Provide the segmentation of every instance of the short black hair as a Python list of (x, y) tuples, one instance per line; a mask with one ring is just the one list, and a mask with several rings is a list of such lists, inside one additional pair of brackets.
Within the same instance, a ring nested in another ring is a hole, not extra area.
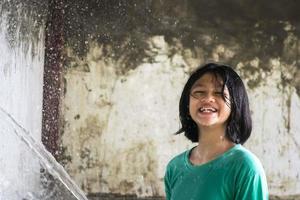
[(213, 63), (209, 63), (202, 66), (200, 66), (192, 73), (184, 87), (181, 96), (179, 104), (179, 115), (182, 127), (174, 134), (179, 134), (183, 132), (187, 138), (193, 142), (198, 142), (198, 128), (196, 123), (192, 119), (189, 112), (189, 105), (190, 95), (191, 89), (195, 82), (206, 73), (211, 73), (217, 77), (221, 78), (223, 86), (222, 85), (223, 98), (225, 101), (224, 90), (225, 86), (229, 89), (231, 112), (227, 122), (227, 124), (225, 136), (231, 141), (237, 144), (243, 144), (250, 137), (252, 129), (252, 123), (250, 110), (249, 105), (248, 96), (245, 87), (241, 78), (230, 66), (221, 64)]

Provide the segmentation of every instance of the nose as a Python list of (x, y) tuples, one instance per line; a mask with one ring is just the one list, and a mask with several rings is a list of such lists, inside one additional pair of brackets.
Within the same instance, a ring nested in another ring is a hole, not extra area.
[(202, 98), (201, 101), (204, 102), (215, 102), (215, 99), (214, 95), (210, 93), (206, 93)]

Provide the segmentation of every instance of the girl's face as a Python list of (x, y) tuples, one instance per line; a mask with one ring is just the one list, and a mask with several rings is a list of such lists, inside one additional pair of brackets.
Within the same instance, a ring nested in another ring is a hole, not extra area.
[(229, 117), (231, 112), (230, 103), (230, 98), (228, 89), (225, 85), (224, 92), (226, 103), (224, 100), (222, 94), (222, 86), (223, 82), (220, 77), (216, 77), (215, 75), (210, 73), (206, 73), (195, 82), (191, 89), (189, 105), (189, 112), (192, 118), (196, 123), (200, 129), (204, 127), (220, 127), (225, 129), (227, 120)]

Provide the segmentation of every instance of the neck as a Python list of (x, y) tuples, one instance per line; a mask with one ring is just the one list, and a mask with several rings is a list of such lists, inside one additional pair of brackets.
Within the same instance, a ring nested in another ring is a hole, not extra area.
[(227, 139), (225, 135), (225, 128), (220, 127), (220, 128), (201, 127), (199, 136), (198, 147), (194, 149), (195, 151), (193, 159), (195, 164), (202, 164), (207, 162), (211, 160), (225, 152), (229, 149), (234, 146), (234, 143)]
[(211, 149), (220, 148), (218, 147), (226, 145), (229, 143), (233, 143), (225, 137), (225, 127), (221, 126), (223, 127), (202, 127), (198, 129), (200, 130), (198, 144), (199, 142), (199, 148), (208, 150)]

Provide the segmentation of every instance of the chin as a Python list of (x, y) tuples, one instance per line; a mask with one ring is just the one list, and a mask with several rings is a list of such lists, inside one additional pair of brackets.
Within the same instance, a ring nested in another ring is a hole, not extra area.
[(208, 128), (210, 127), (213, 127), (213, 124), (201, 124), (198, 126)]
[(202, 122), (204, 121), (200, 122), (199, 121), (198, 126), (207, 127), (211, 127), (217, 124), (214, 122)]

